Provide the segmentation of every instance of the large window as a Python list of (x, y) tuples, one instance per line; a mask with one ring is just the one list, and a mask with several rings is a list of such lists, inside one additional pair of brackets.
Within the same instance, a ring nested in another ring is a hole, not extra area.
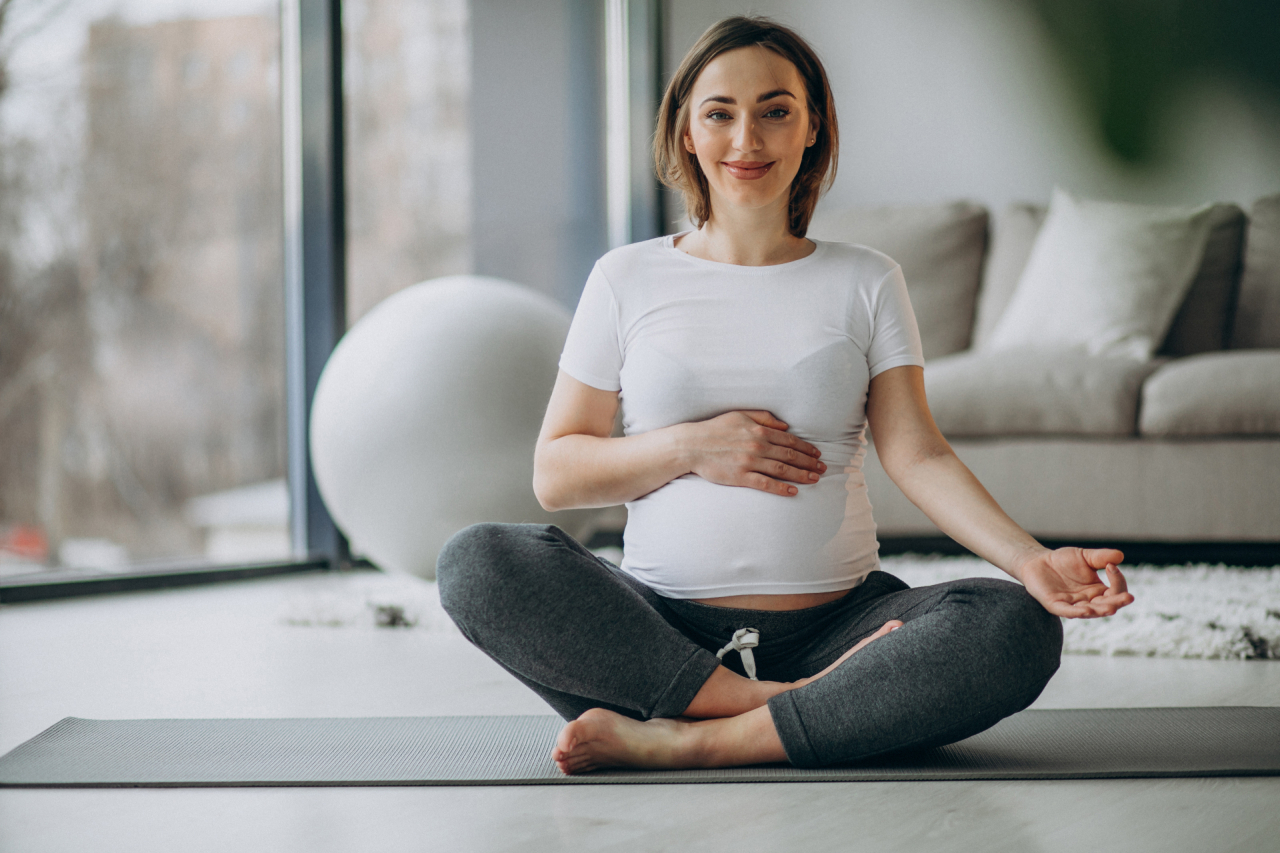
[(469, 4), (464, 0), (346, 0), (343, 4), (346, 150), (347, 322), (354, 323), (383, 298), (416, 282), (440, 276), (472, 271), (471, 221), (470, 76)]
[(19, 0), (5, 4), (0, 102), (0, 520), (0, 572), (7, 576), (36, 572), (86, 573), (288, 558), (282, 233), (279, 10), (276, 3), (248, 0), (217, 3)]
[[(306, 420), (312, 388), (337, 337), (386, 296), (427, 278), (470, 272), (500, 276), (540, 291), (572, 309), (593, 261), (607, 248), (604, 182), (605, 5), (596, 0), (223, 0), (0, 0), (0, 588), (0, 600), (24, 600), (5, 590), (67, 580), (82, 590), (126, 588), (127, 575), (185, 572), (191, 579), (213, 566), (316, 566), (345, 553), (307, 472)], [(634, 32), (648, 32), (653, 22), (640, 14)]]

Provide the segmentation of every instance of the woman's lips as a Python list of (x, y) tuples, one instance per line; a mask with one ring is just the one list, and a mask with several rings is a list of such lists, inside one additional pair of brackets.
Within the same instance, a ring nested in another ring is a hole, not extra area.
[(753, 180), (763, 177), (772, 166), (774, 162), (734, 161), (724, 161), (723, 164), (727, 171), (734, 177), (746, 180)]

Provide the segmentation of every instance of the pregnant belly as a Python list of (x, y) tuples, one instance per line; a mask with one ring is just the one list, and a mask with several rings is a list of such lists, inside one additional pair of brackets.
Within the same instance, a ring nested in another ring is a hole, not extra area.
[(629, 504), (623, 568), (656, 590), (681, 598), (709, 598), (740, 594), (803, 594), (849, 589), (865, 575), (868, 556), (874, 562), (876, 549), (873, 524), (861, 471), (833, 467), (816, 484), (800, 485), (798, 495), (787, 497), (743, 487), (717, 485), (690, 473)]

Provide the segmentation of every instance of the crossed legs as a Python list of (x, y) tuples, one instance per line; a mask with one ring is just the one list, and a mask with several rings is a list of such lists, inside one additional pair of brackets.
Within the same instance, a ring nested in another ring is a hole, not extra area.
[(632, 720), (602, 708), (588, 710), (563, 728), (551, 756), (563, 772), (571, 774), (605, 767), (672, 768), (716, 767), (785, 762), (789, 759), (768, 706), (769, 699), (822, 678), (866, 645), (903, 625), (893, 620), (843, 654), (837, 661), (815, 675), (792, 683), (751, 681), (721, 666), (712, 674), (680, 719)]
[(602, 561), (553, 525), (479, 524), (458, 533), (442, 551), (438, 567), (442, 602), (465, 636), (550, 703), (568, 721), (552, 755), (565, 773), (607, 766), (668, 767), (726, 766), (788, 760), (802, 767), (850, 761), (898, 749), (939, 745), (972, 735), (1031, 703), (1057, 668), (1062, 626), (1016, 583), (978, 579), (913, 589), (883, 573), (874, 573), (828, 621), (823, 638), (762, 669), (759, 683), (724, 668), (665, 600)]

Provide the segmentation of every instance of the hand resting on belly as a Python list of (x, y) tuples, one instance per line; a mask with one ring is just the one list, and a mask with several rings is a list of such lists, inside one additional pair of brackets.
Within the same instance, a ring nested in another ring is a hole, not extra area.
[[(792, 483), (815, 484), (827, 466), (819, 460), (821, 452), (817, 447), (787, 432), (788, 425), (766, 411), (752, 410), (730, 412), (694, 425), (700, 428), (692, 472), (713, 483), (759, 489), (774, 494), (790, 497), (798, 494), (798, 487)], [(795, 610), (818, 606), (843, 597), (849, 590), (828, 592), (772, 595), (754, 594), (692, 599), (699, 603), (737, 609), (774, 611)]]
[(821, 451), (815, 446), (787, 432), (788, 425), (765, 410), (731, 411), (709, 420), (681, 425), (689, 429), (686, 433), (691, 472), (712, 483), (753, 488), (784, 496), (795, 496), (799, 489), (792, 483), (813, 484), (826, 470), (826, 464), (820, 461)]
[[(828, 468), (818, 447), (788, 432), (789, 425), (765, 410), (732, 410), (706, 420), (683, 422), (626, 437), (611, 436), (619, 406), (619, 394), (585, 385), (561, 369), (550, 400), (535, 454), (534, 491), (546, 510), (609, 506), (636, 501), (689, 473), (711, 484), (758, 490), (776, 497), (793, 498), (800, 495), (799, 486), (817, 484)], [(757, 610), (790, 610), (816, 606), (846, 594), (847, 590), (792, 594), (756, 594), (694, 599), (703, 603)]]

